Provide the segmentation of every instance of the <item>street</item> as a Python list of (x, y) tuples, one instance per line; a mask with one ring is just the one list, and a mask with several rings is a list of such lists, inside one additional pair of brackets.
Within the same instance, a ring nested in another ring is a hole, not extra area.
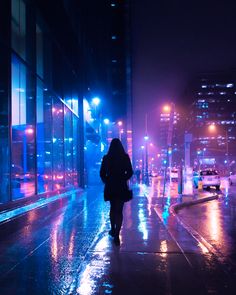
[(203, 237), (210, 246), (212, 250), (217, 255), (218, 259), (226, 263), (228, 269), (233, 269), (235, 273), (236, 257), (236, 251), (235, 247), (236, 239), (236, 232), (235, 228), (236, 220), (236, 186), (232, 186), (227, 189), (222, 189), (222, 194), (220, 194), (220, 198), (207, 203), (199, 204), (196, 206), (188, 207), (181, 210), (178, 215), (183, 222), (193, 229), (198, 232), (199, 235)]
[[(169, 197), (163, 199), (161, 193), (161, 181), (156, 181), (149, 189), (144, 186), (135, 186), (134, 190), (135, 196), (132, 202), (125, 204), (124, 217), (124, 223), (121, 234), (121, 247), (115, 246), (108, 235), (109, 225), (108, 213), (109, 205), (103, 201), (102, 186), (82, 193), (76, 193), (42, 208), (33, 210), (0, 226), (1, 247), (0, 256), (0, 286), (1, 294), (158, 294), (175, 294), (234, 294), (235, 264), (235, 251), (234, 247), (235, 235), (235, 187), (231, 187), (228, 196), (222, 196), (217, 200), (180, 210), (178, 216), (187, 224), (199, 232), (217, 251), (212, 252), (201, 244), (178, 222), (177, 218), (168, 213), (166, 205), (169, 200), (171, 204), (176, 202), (176, 196)], [(203, 192), (204, 195), (212, 192)]]

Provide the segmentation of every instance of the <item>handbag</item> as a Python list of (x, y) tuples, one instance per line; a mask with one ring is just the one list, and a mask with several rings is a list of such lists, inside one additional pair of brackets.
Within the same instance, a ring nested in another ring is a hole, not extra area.
[(124, 193), (124, 200), (123, 198), (124, 202), (128, 202), (128, 201), (132, 200), (133, 196), (133, 191), (132, 190), (128, 188)]

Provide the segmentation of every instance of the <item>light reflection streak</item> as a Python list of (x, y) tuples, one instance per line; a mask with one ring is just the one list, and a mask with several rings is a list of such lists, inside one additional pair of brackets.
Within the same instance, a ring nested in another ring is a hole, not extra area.
[(145, 217), (143, 208), (140, 208), (138, 212), (138, 216), (139, 220), (138, 230), (143, 234), (143, 240), (147, 240), (148, 238), (148, 232), (147, 230)]
[(202, 251), (203, 254), (205, 254), (209, 253), (208, 249), (206, 248), (208, 247), (206, 247), (200, 242), (199, 241), (198, 245)]
[(85, 198), (84, 197), (83, 206), (84, 210), (83, 211), (83, 227), (86, 228), (87, 228), (88, 213), (87, 198), (87, 194)]
[(220, 226), (220, 217), (217, 210), (216, 206), (216, 202), (215, 205), (213, 202), (212, 207), (214, 208), (210, 208), (209, 213), (208, 211), (209, 217), (208, 221), (209, 220), (208, 224), (210, 229), (209, 231), (212, 239), (216, 241), (219, 240), (220, 236), (219, 234)]
[(69, 245), (68, 254), (69, 258), (73, 259), (72, 258), (74, 257), (72, 257), (74, 250), (74, 244), (75, 234), (75, 230), (74, 228), (70, 236)]
[(58, 262), (58, 236), (59, 228), (61, 224), (64, 217), (64, 214), (61, 214), (58, 219), (55, 221), (52, 232), (51, 249), (52, 258), (53, 258), (55, 262)]
[[(93, 252), (97, 253), (96, 254), (96, 266), (92, 261), (88, 264), (87, 264), (81, 273), (79, 282), (79, 286), (76, 290), (78, 294), (83, 295), (87, 295), (94, 294), (95, 290), (97, 286), (97, 279), (102, 276), (105, 272), (105, 269), (104, 264), (109, 266), (110, 265), (110, 261), (108, 259), (104, 259), (104, 250), (106, 253), (106, 249), (109, 245), (109, 238), (106, 236), (97, 241), (95, 241), (96, 244)], [(105, 222), (103, 222), (100, 231), (100, 233), (105, 231), (106, 226)], [(98, 265), (100, 261), (101, 265)], [(104, 214), (103, 217), (104, 219)], [(112, 287), (114, 286), (109, 286)]]
[(126, 208), (126, 212), (125, 217), (126, 215), (127, 219), (125, 222), (125, 226), (128, 230), (129, 229), (131, 228), (133, 223), (132, 220), (133, 220), (131, 216), (132, 211), (131, 210), (131, 202), (127, 202), (129, 203), (125, 204)]
[[(66, 197), (72, 193), (70, 192), (72, 191), (57, 195), (49, 198), (43, 198), (29, 205), (23, 206), (10, 211), (4, 212), (0, 214), (0, 222), (8, 220), (24, 213), (29, 212), (29, 211), (43, 206), (49, 204), (49, 203), (62, 198)], [(76, 190), (77, 191), (81, 189)]]
[(93, 273), (92, 271), (93, 269), (94, 268), (88, 265), (85, 268), (85, 269), (82, 274), (80, 282), (80, 286), (76, 290), (78, 294), (83, 295), (88, 295), (93, 294), (93, 292), (95, 288), (96, 284), (94, 280), (92, 279)]
[(162, 242), (161, 240), (160, 248), (161, 254), (160, 254), (163, 258), (167, 257), (168, 247), (167, 246), (167, 242), (168, 241), (164, 240)]

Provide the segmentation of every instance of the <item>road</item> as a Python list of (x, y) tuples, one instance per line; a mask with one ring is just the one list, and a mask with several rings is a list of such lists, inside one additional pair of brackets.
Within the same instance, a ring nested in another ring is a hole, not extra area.
[[(162, 197), (161, 181), (156, 181), (149, 190), (144, 186), (134, 187), (134, 199), (125, 205), (124, 214), (124, 223), (121, 234), (121, 246), (117, 247), (108, 235), (109, 227), (109, 205), (103, 201), (102, 187), (96, 187), (81, 193), (73, 193), (69, 196), (41, 208), (33, 210), (12, 220), (0, 225), (0, 294), (41, 294), (69, 294), (90, 295), (94, 294), (179, 295), (235, 294), (234, 288), (235, 274), (229, 270), (227, 261), (221, 261), (216, 254), (205, 247), (180, 224), (175, 216), (168, 213), (169, 204), (176, 202), (176, 184), (168, 188), (166, 197)], [(187, 221), (198, 220), (195, 214), (201, 213), (200, 207), (194, 207), (179, 212), (179, 216)], [(201, 226), (201, 234), (207, 238), (207, 227)], [(229, 222), (227, 231), (231, 231), (234, 225)], [(227, 249), (230, 249), (230, 239), (226, 239)], [(225, 204), (220, 198), (217, 204)], [(234, 255), (229, 255), (231, 264)], [(198, 222), (191, 222), (192, 227)], [(200, 210), (195, 213), (190, 210)], [(224, 223), (221, 231), (224, 231)]]
[(236, 222), (236, 186), (230, 186), (232, 187), (222, 189), (219, 193), (219, 199), (189, 207), (183, 209), (178, 212), (179, 218), (188, 226), (190, 230), (192, 229), (198, 233), (206, 241), (206, 245), (217, 257), (221, 261), (225, 263), (226, 267), (232, 271), (236, 271)]

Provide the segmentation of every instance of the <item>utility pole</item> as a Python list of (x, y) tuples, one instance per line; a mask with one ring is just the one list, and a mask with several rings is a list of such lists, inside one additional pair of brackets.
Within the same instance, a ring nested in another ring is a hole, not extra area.
[(168, 128), (167, 143), (167, 148), (168, 160), (170, 169), (171, 171), (172, 161), (172, 142), (173, 130), (174, 120), (175, 108), (175, 104), (173, 103), (171, 103), (170, 111), (169, 124)]
[(148, 166), (148, 138), (149, 140), (148, 133), (148, 116), (146, 112), (145, 117), (145, 122), (146, 136), (144, 137), (145, 141), (145, 177), (146, 175), (145, 183), (148, 187), (149, 185), (149, 176), (148, 169), (149, 171)]

